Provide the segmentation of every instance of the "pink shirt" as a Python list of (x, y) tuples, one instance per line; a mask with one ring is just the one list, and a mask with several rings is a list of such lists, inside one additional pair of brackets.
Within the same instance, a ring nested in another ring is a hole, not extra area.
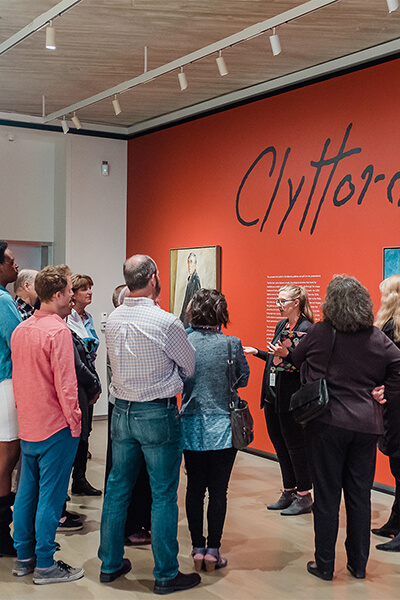
[(79, 437), (81, 430), (81, 412), (79, 407), (73, 345), (71, 333), (65, 322), (56, 314), (37, 309), (33, 315), (16, 327), (11, 338), (11, 348), (13, 368), (13, 386), (18, 415), (19, 435), (22, 440), (34, 442), (45, 440), (67, 426), (70, 426), (72, 437)]

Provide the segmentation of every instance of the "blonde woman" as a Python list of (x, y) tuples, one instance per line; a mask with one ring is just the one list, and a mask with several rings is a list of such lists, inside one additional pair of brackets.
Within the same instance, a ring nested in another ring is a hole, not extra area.
[(295, 422), (289, 410), (289, 404), (292, 394), (300, 388), (300, 374), (298, 369), (273, 356), (277, 343), (281, 342), (291, 351), (314, 321), (314, 317), (305, 287), (289, 284), (280, 289), (276, 302), (282, 317), (276, 327), (272, 342), (268, 346), (268, 350), (264, 351), (251, 347), (244, 347), (245, 354), (252, 354), (266, 362), (262, 385), (261, 406), (264, 410), (268, 433), (277, 455), (282, 473), (283, 491), (278, 501), (266, 507), (270, 510), (282, 510), (281, 514), (289, 516), (310, 513), (312, 509), (312, 498), (311, 494), (312, 482), (306, 452), (305, 438), (303, 428)]
[[(396, 484), (395, 498), (388, 521), (379, 528), (371, 530), (374, 534), (386, 537), (396, 537), (389, 542), (377, 545), (378, 550), (400, 552), (400, 426), (400, 409), (392, 403), (391, 405), (384, 404), (384, 434), (379, 443), (379, 448), (384, 454), (389, 456), (390, 468)], [(381, 306), (377, 315), (375, 325), (380, 329), (400, 348), (400, 275), (394, 275), (381, 282), (379, 287), (381, 292)]]

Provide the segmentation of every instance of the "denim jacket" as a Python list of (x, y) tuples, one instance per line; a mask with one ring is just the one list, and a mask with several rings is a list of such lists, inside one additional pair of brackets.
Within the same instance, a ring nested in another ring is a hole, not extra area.
[[(232, 446), (229, 409), (230, 396), (227, 371), (228, 350), (227, 343), (227, 337), (220, 331), (195, 330), (188, 336), (190, 342), (196, 351), (196, 362), (193, 376), (184, 380), (183, 400), (181, 407), (181, 416), (183, 435), (184, 449), (199, 451), (224, 449)], [(245, 357), (240, 339), (230, 335), (236, 382), (235, 388), (247, 386), (250, 371)]]

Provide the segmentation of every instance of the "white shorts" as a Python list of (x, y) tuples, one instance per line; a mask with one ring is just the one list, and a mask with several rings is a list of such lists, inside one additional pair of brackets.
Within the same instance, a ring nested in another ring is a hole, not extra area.
[(6, 379), (0, 383), (0, 442), (7, 442), (15, 440), (19, 438), (19, 433), (17, 413), (13, 391), (12, 383), (12, 379)]

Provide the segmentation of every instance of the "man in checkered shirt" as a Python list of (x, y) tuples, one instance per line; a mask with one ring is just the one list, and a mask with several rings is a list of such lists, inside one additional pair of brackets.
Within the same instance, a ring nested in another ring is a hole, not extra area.
[(34, 284), (36, 276), (39, 272), (37, 270), (26, 269), (19, 271), (17, 279), (14, 284), (15, 301), (18, 309), (23, 320), (25, 320), (31, 316), (35, 309), (35, 303), (37, 303), (37, 295)]
[(177, 531), (178, 516), (177, 493), (182, 452), (181, 429), (176, 397), (183, 389), (182, 377), (189, 377), (194, 373), (195, 355), (181, 321), (157, 305), (160, 288), (157, 266), (151, 258), (145, 255), (134, 255), (124, 263), (124, 275), (130, 294), (110, 316), (106, 326), (106, 343), (112, 371), (110, 393), (116, 398), (111, 427), (113, 465), (108, 479), (103, 507), (99, 556), (102, 561), (100, 580), (104, 583), (111, 582), (131, 569), (130, 561), (124, 558), (124, 527), (132, 490), (144, 459), (149, 474), (152, 496), (151, 532), (154, 561), (155, 593), (166, 594), (196, 586), (201, 580), (197, 573), (186, 574), (179, 573)]

